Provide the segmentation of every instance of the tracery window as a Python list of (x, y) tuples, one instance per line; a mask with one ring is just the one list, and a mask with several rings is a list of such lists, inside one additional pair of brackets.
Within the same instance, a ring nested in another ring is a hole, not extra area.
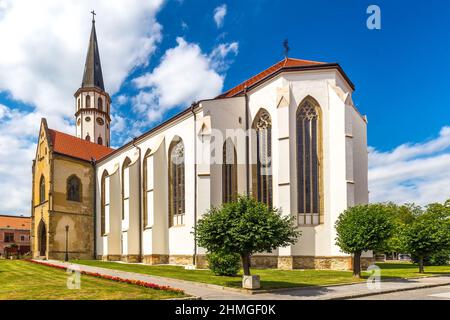
[(169, 226), (184, 225), (185, 205), (185, 154), (183, 141), (179, 138), (173, 140), (169, 149)]
[(270, 114), (265, 110), (261, 110), (255, 119), (253, 127), (256, 134), (256, 165), (254, 165), (253, 178), (254, 194), (259, 202), (263, 202), (270, 207), (273, 205), (272, 166), (272, 146), (271, 141), (272, 137), (271, 130), (272, 124)]
[(46, 201), (45, 190), (45, 179), (43, 175), (42, 175), (40, 179), (39, 186), (39, 203), (41, 204)]
[(297, 194), (298, 204), (299, 224), (306, 225), (316, 225), (320, 223), (321, 206), (320, 191), (320, 175), (321, 140), (320, 130), (321, 126), (320, 111), (318, 105), (313, 101), (307, 99), (300, 106), (297, 112), (296, 120), (297, 156)]
[(108, 172), (105, 170), (103, 173), (101, 183), (101, 234), (102, 236), (106, 234), (108, 232), (106, 227), (107, 223), (107, 218), (109, 222), (109, 214), (110, 194), (109, 179)]

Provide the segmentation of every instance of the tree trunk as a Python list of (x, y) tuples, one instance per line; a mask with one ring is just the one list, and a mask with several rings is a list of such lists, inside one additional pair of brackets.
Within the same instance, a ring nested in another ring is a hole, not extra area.
[(424, 260), (423, 256), (420, 256), (419, 259), (419, 273), (423, 274), (424, 272)]
[(242, 254), (241, 259), (242, 257), (242, 262), (244, 275), (248, 276), (251, 275), (250, 272), (250, 255), (248, 254)]
[(353, 277), (358, 278), (362, 277), (361, 276), (361, 252), (356, 252), (354, 253), (353, 266)]

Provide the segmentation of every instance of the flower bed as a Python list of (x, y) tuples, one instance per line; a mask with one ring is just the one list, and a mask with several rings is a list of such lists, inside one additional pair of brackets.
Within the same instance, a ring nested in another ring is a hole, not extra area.
[[(87, 271), (83, 271), (79, 270), (80, 274), (86, 275), (99, 278), (110, 280), (118, 282), (131, 284), (140, 286), (157, 290), (161, 290), (174, 292), (184, 294), (186, 293), (183, 290), (170, 287), (171, 286), (163, 286), (152, 283), (139, 280), (125, 279), (120, 277), (107, 275)], [(55, 268), (67, 271), (69, 268), (65, 266), (57, 265), (51, 263), (38, 261), (28, 259), (24, 261)]]

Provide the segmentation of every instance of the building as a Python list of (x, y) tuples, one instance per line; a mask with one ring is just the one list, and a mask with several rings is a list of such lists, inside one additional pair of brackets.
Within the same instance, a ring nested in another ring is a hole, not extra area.
[[(354, 86), (339, 64), (286, 58), (215, 98), (196, 102), (182, 112), (115, 150), (110, 149), (110, 99), (104, 88), (98, 45), (93, 22), (82, 85), (75, 95), (76, 137), (48, 129), (45, 119), (41, 125), (39, 145), (33, 167), (33, 255), (51, 258), (62, 258), (66, 234), (69, 242), (68, 250), (72, 258), (92, 258), (133, 262), (142, 261), (148, 264), (172, 264), (205, 266), (205, 251), (197, 246), (192, 232), (196, 222), (211, 207), (233, 199), (239, 194), (249, 194), (268, 205), (281, 208), (284, 215), (294, 215), (302, 234), (299, 242), (295, 245), (252, 257), (252, 265), (285, 268), (350, 269), (352, 257), (341, 252), (335, 244), (336, 233), (334, 224), (340, 213), (350, 206), (368, 202), (368, 162), (366, 128), (368, 120), (357, 111), (352, 99)], [(372, 257), (368, 252), (364, 261), (369, 262)]]
[(26, 254), (30, 252), (30, 236), (31, 218), (29, 217), (6, 215), (0, 215), (0, 256), (5, 256), (9, 253), (18, 253), (22, 255)]

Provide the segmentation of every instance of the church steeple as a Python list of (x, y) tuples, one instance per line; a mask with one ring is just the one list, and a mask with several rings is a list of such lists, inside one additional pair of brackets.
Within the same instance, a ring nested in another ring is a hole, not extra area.
[(82, 82), (82, 87), (97, 87), (105, 91), (104, 87), (102, 71), (99, 51), (97, 38), (95, 26), (95, 13), (96, 12), (92, 11), (93, 16), (92, 25), (87, 55), (85, 64), (83, 77)]
[(76, 137), (83, 139), (109, 147), (110, 145), (110, 104), (111, 100), (109, 94), (105, 91), (96, 32), (95, 23), (95, 12), (93, 11), (92, 27), (90, 36), (88, 49), (81, 86), (75, 94), (76, 102)]

